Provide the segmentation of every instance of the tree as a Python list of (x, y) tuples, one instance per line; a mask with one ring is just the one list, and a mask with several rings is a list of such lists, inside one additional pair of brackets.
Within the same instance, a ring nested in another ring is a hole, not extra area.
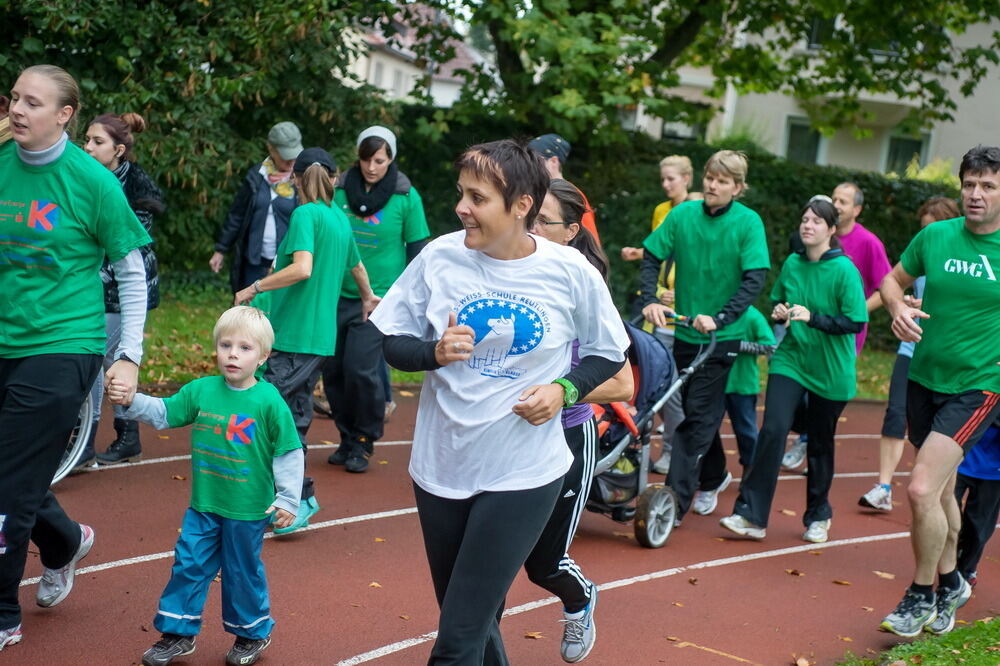
[(905, 3), (886, 3), (879, 0), (663, 0), (437, 0), (436, 5), (489, 30), (502, 89), (490, 95), (484, 88), (491, 81), (480, 72), (470, 73), (471, 90), (456, 115), (483, 113), (484, 102), (490, 113), (509, 114), (528, 126), (549, 129), (588, 143), (614, 141), (619, 110), (641, 104), (647, 113), (672, 120), (705, 121), (708, 111), (675, 95), (682, 64), (708, 69), (715, 78), (709, 94), (720, 98), (730, 82), (741, 92), (782, 92), (800, 99), (818, 128), (859, 127), (869, 117), (861, 103), (862, 94), (886, 93), (917, 105), (906, 122), (912, 128), (950, 118), (957, 105), (944, 84), (949, 78), (961, 82), (961, 94), (971, 95), (991, 64), (999, 63), (1000, 31), (993, 31), (989, 43), (960, 47), (955, 40), (970, 25), (1000, 19), (1000, 4), (993, 0), (911, 0)]
[(347, 69), (361, 47), (356, 28), (373, 25), (395, 11), (395, 3), (371, 0), (301, 0), (297, 2), (226, 0), (203, 0), (110, 2), (97, 0), (0, 0), (0, 17), (6, 48), (0, 54), (0, 86), (9, 91), (19, 71), (30, 64), (47, 63), (63, 66), (80, 81), (84, 100), (80, 124), (103, 112), (137, 111), (146, 117), (150, 129), (136, 141), (139, 159), (168, 193), (168, 216), (156, 231), (159, 254), (168, 264), (203, 267), (211, 251), (210, 239), (230, 203), (245, 169), (265, 156), (265, 134), (276, 121), (292, 120), (302, 128), (306, 145), (350, 148), (359, 126), (391, 120), (391, 112), (372, 89), (352, 79)]

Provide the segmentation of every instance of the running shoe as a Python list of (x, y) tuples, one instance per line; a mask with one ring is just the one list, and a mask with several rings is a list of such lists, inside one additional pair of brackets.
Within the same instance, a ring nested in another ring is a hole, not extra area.
[(967, 603), (972, 594), (972, 587), (965, 579), (960, 577), (961, 583), (957, 589), (949, 589), (938, 587), (936, 608), (937, 616), (934, 621), (924, 627), (926, 631), (939, 635), (950, 632), (954, 628), (956, 611)]
[(390, 401), (385, 403), (384, 417), (384, 423), (389, 423), (392, 416), (398, 407), (397, 403), (394, 401)]
[(175, 658), (192, 654), (195, 650), (195, 637), (164, 633), (158, 641), (143, 654), (142, 661), (143, 666), (166, 666)]
[(802, 537), (804, 541), (815, 543), (825, 543), (828, 539), (828, 535), (831, 524), (831, 519), (819, 521), (813, 521), (808, 526)]
[(0, 651), (9, 646), (18, 643), (22, 640), (22, 636), (21, 625), (19, 624), (14, 627), (7, 629), (0, 630)]
[(759, 540), (765, 539), (766, 533), (766, 528), (754, 525), (741, 515), (735, 514), (725, 517), (720, 520), (720, 524), (727, 529), (737, 534)]
[(36, 595), (36, 604), (42, 607), (52, 607), (63, 601), (69, 594), (73, 586), (77, 563), (89, 553), (94, 542), (94, 531), (90, 526), (80, 525), (81, 535), (81, 542), (76, 552), (68, 564), (58, 569), (45, 568)]
[(783, 456), (781, 465), (783, 469), (789, 470), (793, 470), (802, 465), (805, 460), (807, 451), (807, 441), (801, 434), (796, 441), (789, 448)]
[(692, 505), (692, 509), (696, 514), (703, 515), (710, 515), (716, 509), (718, 501), (718, 495), (728, 487), (733, 479), (731, 472), (727, 472), (726, 476), (723, 481), (716, 489), (709, 491), (698, 491), (695, 495)]
[(598, 591), (595, 585), (590, 583), (590, 601), (584, 609), (576, 613), (564, 613), (564, 617), (561, 621), (564, 625), (564, 633), (561, 645), (561, 655), (563, 660), (568, 663), (578, 663), (588, 656), (594, 645), (596, 638), (596, 627), (593, 617), (598, 597)]
[(881, 511), (888, 512), (893, 509), (891, 488), (888, 488), (877, 482), (873, 488), (864, 494), (858, 501), (859, 506), (874, 509)]
[(276, 528), (272, 531), (277, 535), (285, 535), (302, 529), (309, 525), (309, 519), (318, 512), (321, 507), (315, 497), (315, 495), (300, 503), (298, 512), (294, 521), (290, 526), (283, 528)]
[(361, 450), (355, 449), (345, 462), (345, 470), (352, 473), (362, 473), (366, 472), (369, 466), (368, 455)]
[(669, 450), (664, 450), (660, 457), (652, 464), (652, 471), (664, 475), (668, 474), (670, 465), (671, 453)]
[(328, 463), (332, 465), (344, 465), (352, 453), (353, 449), (351, 445), (341, 442), (336, 450), (328, 458)]
[(233, 646), (227, 654), (226, 659), (227, 665), (234, 666), (244, 666), (256, 663), (260, 658), (264, 650), (270, 645), (271, 641), (270, 637), (266, 637), (262, 639), (251, 639), (237, 636)]
[(978, 581), (977, 571), (973, 571), (966, 574), (963, 574), (963, 578), (969, 583), (970, 587), (975, 588)]
[(908, 589), (903, 598), (894, 611), (884, 618), (879, 629), (904, 637), (914, 637), (920, 634), (924, 627), (934, 622), (937, 616), (935, 595), (927, 598)]

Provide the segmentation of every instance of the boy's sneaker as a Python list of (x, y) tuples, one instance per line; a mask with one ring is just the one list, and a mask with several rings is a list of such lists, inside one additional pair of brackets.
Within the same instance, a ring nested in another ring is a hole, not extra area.
[(831, 519), (811, 522), (802, 537), (804, 541), (815, 543), (825, 543), (828, 539), (828, 535), (831, 524)]
[(178, 657), (189, 655), (195, 651), (195, 637), (164, 633), (154, 645), (143, 654), (142, 661), (143, 666), (165, 666)]
[(880, 629), (904, 637), (914, 637), (920, 634), (924, 627), (932, 623), (937, 618), (936, 603), (936, 598), (932, 595), (929, 599), (908, 589), (902, 600), (892, 613), (885, 617), (880, 625)]
[(271, 641), (270, 637), (266, 637), (262, 639), (251, 639), (238, 636), (235, 640), (234, 644), (226, 656), (226, 663), (231, 666), (243, 666), (256, 663), (260, 658), (264, 650), (270, 645)]
[(274, 534), (281, 535), (288, 534), (296, 531), (308, 526), (310, 518), (317, 513), (320, 507), (315, 497), (315, 495), (300, 503), (297, 515), (294, 521), (290, 526), (283, 528), (276, 528), (273, 530)]
[(695, 496), (692, 503), (692, 509), (696, 514), (703, 515), (710, 515), (716, 509), (718, 501), (718, 495), (728, 487), (733, 479), (731, 472), (727, 472), (726, 476), (723, 481), (716, 489), (708, 491), (698, 491)]
[(862, 496), (858, 502), (859, 506), (887, 512), (893, 509), (891, 488), (887, 488), (881, 484), (876, 483), (875, 486)]
[(925, 626), (925, 630), (938, 635), (950, 632), (954, 628), (956, 611), (968, 601), (972, 594), (972, 587), (964, 578), (960, 578), (961, 582), (959, 588), (953, 590), (938, 587), (936, 608), (937, 616), (934, 621)]
[(741, 515), (734, 514), (720, 519), (720, 524), (727, 529), (737, 534), (759, 540), (765, 539), (766, 534), (766, 528), (754, 525)]
[(563, 660), (568, 663), (578, 663), (588, 656), (594, 645), (596, 638), (596, 627), (593, 616), (598, 597), (598, 590), (591, 582), (590, 587), (590, 600), (586, 608), (576, 613), (564, 613), (564, 633), (561, 645), (561, 655)]
[(21, 624), (19, 624), (14, 627), (0, 630), (0, 652), (6, 647), (20, 642), (22, 638)]
[(807, 451), (807, 441), (801, 434), (799, 437), (786, 452), (782, 459), (781, 468), (788, 470), (793, 470), (802, 465), (805, 459)]
[(58, 569), (45, 568), (36, 595), (36, 604), (42, 607), (52, 607), (63, 601), (69, 594), (73, 586), (77, 562), (89, 553), (94, 542), (94, 531), (90, 526), (80, 525), (81, 533), (81, 542), (75, 554), (67, 565)]

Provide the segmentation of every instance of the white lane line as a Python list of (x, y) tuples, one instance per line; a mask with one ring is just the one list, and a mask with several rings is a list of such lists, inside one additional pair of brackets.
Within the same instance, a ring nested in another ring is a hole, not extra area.
[[(893, 533), (837, 540), (819, 544), (810, 544), (706, 561), (684, 566), (671, 568), (605, 583), (598, 585), (598, 590), (609, 590), (673, 576), (688, 571), (713, 568), (827, 548), (892, 540), (909, 537), (909, 532)], [(372, 661), (436, 639), (437, 632), (431, 632), (426, 634), (387, 645), (353, 657), (337, 662), (337, 666), (353, 666)], [(507, 609), (504, 613), (504, 617), (520, 614), (560, 602), (557, 597), (548, 597)]]
[[(146, 459), (137, 462), (106, 466), (95, 465), (84, 470), (82, 470), (88, 473), (99, 472), (118, 469), (126, 469), (132, 467), (154, 464), (182, 461), (190, 460), (191, 456), (189, 455), (183, 455)], [(412, 440), (398, 440), (394, 441), (381, 441), (377, 443), (377, 447), (388, 446), (403, 446), (412, 444)], [(338, 446), (338, 444), (331, 443), (329, 444), (310, 444), (308, 449), (329, 449)]]
[[(349, 524), (413, 514), (417, 511), (415, 506), (410, 508), (399, 509), (348, 517), (311, 524), (301, 530), (302, 532)], [(167, 551), (113, 561), (77, 569), (75, 574), (80, 575), (168, 558), (174, 556), (174, 550)], [(40, 581), (40, 576), (21, 580), (20, 586), (36, 584)], [(269, 532), (264, 535), (265, 540), (277, 536)]]

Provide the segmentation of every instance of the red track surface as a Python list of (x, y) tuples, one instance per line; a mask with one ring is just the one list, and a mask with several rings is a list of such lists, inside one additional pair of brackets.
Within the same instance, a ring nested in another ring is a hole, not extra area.
[[(900, 639), (876, 630), (880, 619), (896, 604), (912, 575), (904, 481), (897, 491), (897, 507), (890, 516), (859, 513), (856, 499), (874, 483), (882, 405), (855, 403), (847, 408), (838, 434), (868, 436), (838, 440), (837, 474), (865, 474), (835, 479), (832, 498), (836, 513), (829, 543), (822, 548), (800, 541), (805, 490), (801, 475), (780, 482), (766, 542), (728, 541), (717, 519), (731, 511), (737, 484), (723, 494), (714, 517), (687, 516), (662, 550), (643, 550), (631, 536), (631, 528), (594, 513), (584, 516), (572, 555), (602, 588), (597, 614), (598, 642), (585, 664), (790, 664), (800, 655), (821, 664), (834, 662), (850, 650), (857, 654), (885, 649)], [(264, 552), (277, 628), (262, 663), (281, 665), (368, 663), (354, 657), (435, 631), (437, 614), (407, 472), (408, 444), (378, 445), (369, 473), (355, 476), (325, 463), (330, 447), (311, 449), (308, 459), (322, 509), (313, 520), (314, 530), (282, 539), (267, 539)], [(56, 609), (39, 609), (34, 603), (35, 583), (22, 586), (24, 642), (0, 652), (0, 665), (135, 664), (157, 635), (151, 624), (157, 600), (170, 572), (172, 549), (189, 492), (187, 459), (110, 469), (68, 478), (56, 486), (59, 499), (75, 519), (92, 525), (98, 535), (70, 597)], [(549, 597), (521, 575), (511, 590), (507, 606), (521, 611), (503, 621), (506, 646), (515, 665), (559, 664), (560, 608), (556, 603), (526, 609), (518, 607)], [(217, 587), (213, 584), (196, 653), (180, 664), (219, 664), (233, 639), (222, 631)], [(960, 623), (993, 614), (1000, 587), (1000, 567), (991, 547), (982, 562), (976, 595), (959, 613)], [(188, 453), (187, 429), (160, 433), (142, 427), (146, 460)], [(411, 439), (416, 397), (403, 397), (384, 440)], [(425, 664), (431, 643), (427, 641), (374, 658), (376, 665)], [(332, 421), (320, 418), (312, 425), (311, 441), (336, 440)], [(26, 578), (41, 574), (36, 554), (29, 557)], [(107, 423), (97, 441), (102, 448), (112, 437)], [(906, 472), (913, 457), (908, 451), (899, 470)], [(408, 512), (381, 518), (370, 514), (400, 510)], [(120, 560), (146, 557), (147, 561), (126, 564)], [(738, 464), (731, 453), (731, 470), (738, 476)], [(357, 522), (327, 523), (362, 516)]]

